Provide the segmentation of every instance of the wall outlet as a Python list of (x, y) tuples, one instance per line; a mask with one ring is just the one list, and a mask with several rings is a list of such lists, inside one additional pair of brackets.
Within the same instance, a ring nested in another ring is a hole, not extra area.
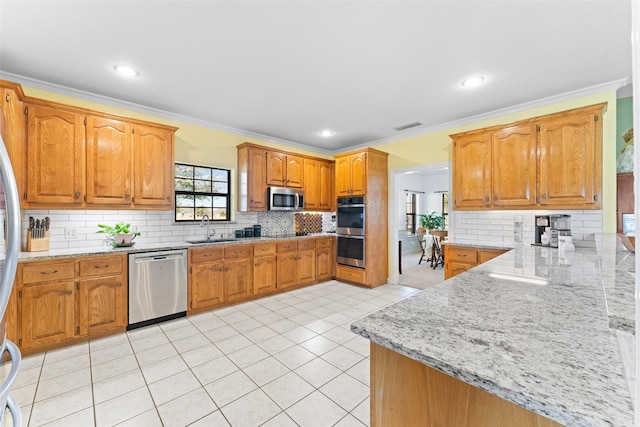
[(77, 239), (79, 238), (78, 233), (78, 229), (72, 228), (66, 228), (65, 231), (65, 239)]

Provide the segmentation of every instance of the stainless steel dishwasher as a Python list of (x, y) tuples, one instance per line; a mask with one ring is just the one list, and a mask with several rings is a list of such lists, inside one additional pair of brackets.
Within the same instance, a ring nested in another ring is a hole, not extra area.
[(129, 320), (127, 329), (132, 329), (175, 318), (185, 316), (187, 308), (187, 249), (151, 252), (133, 253), (129, 254)]

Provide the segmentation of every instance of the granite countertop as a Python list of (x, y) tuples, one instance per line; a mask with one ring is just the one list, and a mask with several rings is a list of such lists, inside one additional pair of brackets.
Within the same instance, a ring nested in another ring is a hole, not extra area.
[[(604, 238), (597, 249), (580, 248), (575, 252), (559, 252), (556, 248), (520, 246), (488, 262), (357, 321), (352, 326), (353, 331), (381, 345), (562, 424), (573, 426), (633, 426), (632, 398), (624, 376), (623, 365), (609, 311), (614, 303), (605, 299), (607, 274), (602, 274), (601, 267), (611, 256), (624, 258), (625, 254), (601, 252), (612, 246), (610, 238)], [(621, 302), (619, 312), (627, 311), (629, 304)]]
[[(19, 256), (19, 261), (31, 261), (84, 256), (105, 255), (121, 253), (132, 253), (167, 250), (182, 249), (212, 245), (242, 244), (284, 240), (293, 239), (301, 239), (321, 237), (334, 237), (336, 233), (317, 233), (303, 236), (288, 235), (275, 237), (268, 237), (268, 236), (249, 238), (241, 238), (217, 242), (215, 238), (209, 243), (202, 243), (192, 244), (185, 241), (153, 243), (136, 242), (134, 246), (130, 247), (114, 248), (108, 247), (103, 244), (98, 246), (61, 249), (54, 249), (46, 251), (30, 252), (21, 252)], [(5, 259), (5, 254), (0, 254), (0, 260)], [(198, 239), (194, 236), (187, 239)]]

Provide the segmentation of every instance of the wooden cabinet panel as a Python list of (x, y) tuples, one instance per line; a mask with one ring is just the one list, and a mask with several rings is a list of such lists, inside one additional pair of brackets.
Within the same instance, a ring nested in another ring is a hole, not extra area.
[(343, 280), (356, 283), (365, 285), (367, 282), (366, 270), (361, 269), (347, 266), (343, 265), (336, 265), (336, 279)]
[(537, 173), (536, 164), (537, 160), (536, 151), (537, 134), (535, 125), (530, 124), (511, 127), (493, 133), (493, 163), (492, 167), (493, 187), (493, 204), (497, 206), (519, 206), (536, 205), (536, 179)]
[[(24, 139), (25, 131), (25, 116), (23, 112), (23, 105), (22, 101), (24, 97), (21, 87), (17, 84), (0, 80), (0, 132), (10, 159), (15, 177), (18, 190), (18, 194), (21, 199), (21, 205), (23, 204), (22, 195), (26, 192), (25, 181), (27, 170)], [(4, 208), (4, 188), (0, 188), (0, 207)]]
[(506, 252), (506, 250), (494, 249), (487, 249), (447, 244), (444, 246), (445, 268), (445, 279), (448, 279), (456, 275), (464, 272), (478, 265), (488, 261)]
[(54, 204), (83, 204), (84, 190), (85, 153), (84, 148), (84, 117), (76, 113), (33, 104), (28, 106), (27, 151), (28, 170), (27, 189), (27, 202)]
[(449, 246), (449, 249), (446, 254), (445, 257), (450, 260), (475, 264), (477, 263), (477, 250), (472, 248), (467, 248), (455, 246)]
[(293, 252), (287, 253), (278, 253), (277, 258), (277, 289), (285, 289), (293, 287), (297, 284), (297, 253)]
[(79, 281), (80, 304), (79, 308), (80, 322), (80, 335), (89, 335), (121, 329), (127, 325), (126, 294), (126, 286), (123, 285), (121, 276), (104, 277)]
[(86, 151), (87, 203), (92, 204), (125, 205), (131, 205), (131, 152), (132, 126), (126, 122), (90, 116), (87, 119)]
[(253, 249), (251, 245), (243, 244), (237, 244), (233, 245), (225, 246), (224, 251), (224, 255), (225, 259), (229, 259), (248, 258), (252, 257), (253, 253)]
[(311, 249), (313, 249), (317, 246), (315, 240), (317, 239), (312, 239), (306, 238), (308, 239), (303, 239), (298, 241), (297, 244), (297, 250), (299, 251), (303, 251)]
[(478, 251), (478, 264), (481, 264), (486, 262), (506, 252), (503, 250), (490, 250), (484, 249)]
[(79, 265), (79, 273), (80, 277), (104, 275), (121, 274), (124, 272), (124, 267), (125, 261), (123, 256), (110, 256), (106, 257), (100, 257), (84, 259), (80, 259), (78, 263)]
[(454, 207), (486, 207), (491, 205), (492, 192), (491, 187), (491, 166), (492, 146), (490, 133), (478, 133), (461, 137), (454, 140), (453, 151), (453, 164), (454, 172), (453, 187)]
[(244, 299), (252, 294), (252, 275), (253, 267), (251, 259), (238, 259), (240, 260), (226, 261), (224, 263), (224, 295), (225, 301), (232, 301)]
[(282, 241), (277, 243), (277, 252), (280, 253), (286, 252), (297, 251), (298, 249), (298, 245), (297, 241), (293, 240), (288, 240), (286, 241)]
[(634, 210), (634, 177), (633, 172), (617, 173), (617, 207), (616, 211), (617, 215), (617, 233), (623, 233), (622, 214), (633, 214)]
[(288, 154), (286, 157), (286, 186), (296, 188), (302, 188), (304, 180), (303, 159), (302, 157), (295, 156)]
[(75, 273), (74, 261), (68, 261), (63, 261), (42, 262), (26, 263), (21, 267), (22, 283), (25, 284), (39, 283), (60, 280), (74, 279)]
[(336, 157), (335, 167), (336, 171), (335, 176), (335, 183), (336, 191), (335, 189), (336, 196), (347, 196), (351, 194), (351, 164), (349, 155), (342, 157)]
[(597, 167), (602, 165), (597, 163), (594, 140), (596, 114), (592, 112), (586, 112), (582, 114), (577, 114), (549, 119), (541, 122), (540, 127), (539, 144), (540, 148), (539, 203), (543, 205), (578, 205), (593, 204), (596, 200), (595, 172)]
[(273, 186), (284, 187), (286, 183), (286, 155), (278, 152), (268, 151), (266, 157), (266, 182), (268, 186)]
[(318, 167), (317, 182), (319, 195), (318, 198), (318, 210), (332, 211), (335, 205), (334, 188), (334, 177), (333, 162), (328, 162), (318, 161)]
[(303, 162), (304, 172), (304, 184), (305, 209), (316, 210), (320, 208), (320, 187), (318, 163), (320, 163), (316, 160), (305, 158)]
[(224, 263), (221, 261), (217, 262), (210, 262), (193, 265), (190, 269), (190, 309), (197, 309), (213, 307), (224, 301), (223, 291)]
[(57, 344), (74, 337), (75, 312), (74, 281), (64, 281), (38, 285), (24, 286), (22, 290), (21, 324), (22, 336), (22, 347), (26, 349), (37, 347)]
[(258, 295), (272, 292), (276, 290), (277, 276), (277, 263), (275, 254), (270, 256), (262, 256), (254, 258), (253, 263), (253, 291), (254, 295)]
[(275, 242), (271, 242), (267, 243), (258, 243), (253, 245), (253, 253), (254, 257), (264, 256), (269, 255), (275, 255), (277, 246)]
[(208, 247), (197, 248), (193, 248), (189, 249), (189, 256), (190, 262), (194, 264), (198, 263), (209, 262), (223, 259), (224, 250), (222, 246), (206, 246)]
[(476, 266), (476, 264), (471, 264), (459, 262), (451, 261), (447, 261), (445, 265), (445, 280), (455, 276), (464, 272)]
[(134, 128), (134, 188), (133, 192), (134, 196), (133, 203), (138, 206), (171, 207), (173, 199), (174, 141), (174, 133), (164, 128), (140, 125)]
[[(267, 210), (267, 176), (266, 151), (262, 149), (248, 148), (248, 171), (246, 172), (247, 188), (246, 195), (241, 194), (240, 197), (248, 197), (248, 206), (249, 210)], [(245, 179), (243, 176), (239, 179)]]
[(322, 248), (318, 248), (315, 250), (316, 262), (316, 280), (321, 281), (330, 280), (333, 276), (333, 264), (332, 247), (324, 247)]
[(313, 283), (316, 279), (316, 267), (315, 250), (307, 250), (298, 252), (297, 257), (297, 284), (304, 284)]

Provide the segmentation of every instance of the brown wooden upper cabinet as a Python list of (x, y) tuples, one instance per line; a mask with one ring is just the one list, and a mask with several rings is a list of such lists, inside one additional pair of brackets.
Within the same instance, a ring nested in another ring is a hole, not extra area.
[(367, 191), (367, 154), (364, 150), (363, 152), (351, 153), (343, 155), (336, 155), (336, 196), (362, 195), (366, 195)]
[(304, 189), (305, 197), (305, 210), (319, 210), (330, 211), (333, 207), (334, 202), (333, 181), (333, 161), (299, 154), (273, 150), (267, 147), (246, 143), (237, 146), (238, 152), (238, 211), (264, 211), (268, 209), (267, 192), (269, 186), (300, 188)]
[(271, 186), (301, 188), (303, 187), (303, 158), (298, 156), (274, 151), (267, 151), (267, 168), (266, 172), (267, 176), (267, 185)]
[(453, 135), (453, 186), (454, 208), (468, 210), (495, 209), (601, 209), (602, 167), (602, 114), (607, 103), (603, 103), (501, 126), (492, 127)]
[(24, 208), (93, 208), (120, 208), (169, 209), (173, 202), (174, 136), (176, 128), (112, 116), (98, 112), (26, 97), (24, 111), (27, 118), (26, 155), (28, 170), (23, 200)]

